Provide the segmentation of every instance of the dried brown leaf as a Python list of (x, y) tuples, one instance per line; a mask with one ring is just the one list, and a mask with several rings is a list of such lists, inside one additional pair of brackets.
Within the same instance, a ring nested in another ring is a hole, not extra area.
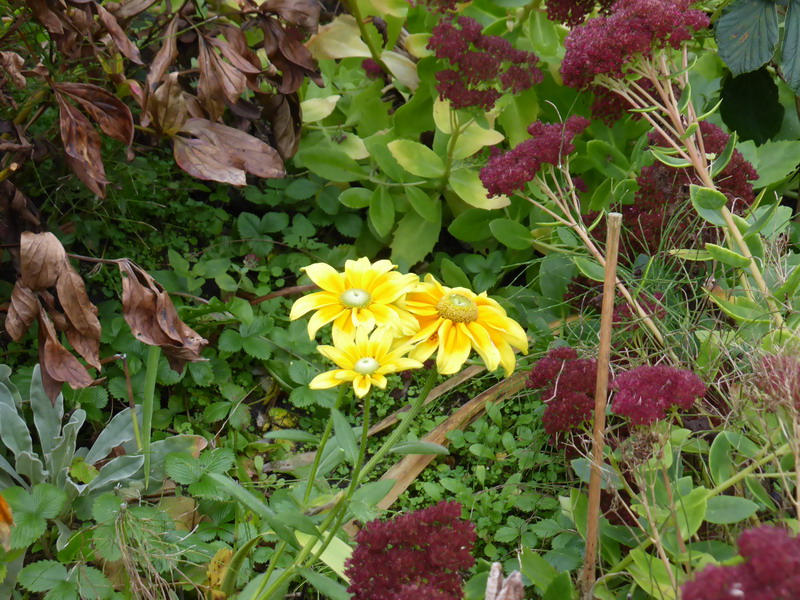
[(79, 83), (61, 83), (55, 85), (54, 88), (79, 103), (83, 108), (98, 124), (104, 133), (130, 146), (133, 140), (134, 126), (132, 115), (130, 110), (124, 103), (111, 93), (95, 85)]
[(45, 348), (47, 340), (47, 336), (45, 328), (41, 323), (41, 318), (38, 330), (38, 351), (39, 363), (41, 367), (40, 372), (44, 390), (51, 402), (55, 404), (56, 399), (61, 392), (64, 381), (58, 381), (52, 378), (45, 367), (46, 357), (45, 352)]
[(52, 34), (62, 34), (64, 30), (61, 19), (48, 7), (47, 0), (27, 0), (27, 4), (33, 13), (36, 19)]
[(178, 81), (178, 73), (172, 73), (167, 78), (149, 99), (148, 106), (151, 121), (164, 135), (175, 136), (187, 120), (187, 109), (182, 90)]
[(147, 92), (154, 92), (163, 79), (168, 69), (174, 62), (177, 58), (178, 54), (175, 36), (178, 28), (179, 16), (176, 15), (167, 27), (164, 33), (163, 44), (151, 62), (150, 70), (146, 78)]
[(225, 108), (223, 101), (223, 97), (226, 93), (223, 88), (223, 84), (215, 67), (216, 56), (205, 42), (203, 37), (199, 37), (198, 65), (199, 75), (197, 86), (197, 98), (203, 106), (212, 120), (218, 120), (224, 112)]
[(106, 179), (102, 160), (100, 139), (99, 135), (85, 115), (63, 98), (62, 94), (57, 93), (56, 97), (59, 105), (61, 137), (68, 163), (80, 180), (86, 184), (92, 191), (101, 197), (105, 197), (105, 189)]
[(108, 32), (111, 38), (121, 53), (134, 63), (139, 64), (143, 64), (137, 47), (128, 38), (119, 24), (117, 18), (99, 4), (95, 5), (100, 21)]
[(0, 52), (0, 67), (5, 71), (12, 82), (17, 86), (21, 88), (26, 87), (26, 80), (21, 71), (24, 65), (24, 60), (20, 55), (15, 52), (6, 51), (4, 52)]
[(119, 263), (123, 281), (123, 313), (136, 338), (145, 343), (161, 347), (173, 369), (180, 372), (187, 361), (202, 361), (200, 354), (207, 341), (181, 321), (173, 304), (166, 291), (143, 270), (131, 262), (126, 260)]
[(216, 181), (240, 187), (246, 185), (246, 173), (241, 169), (231, 165), (235, 160), (225, 150), (205, 140), (193, 138), (186, 138), (178, 136), (173, 139), (173, 151), (176, 162), (181, 169), (198, 179)]
[(139, 14), (144, 11), (156, 2), (156, 0), (128, 0), (120, 3), (108, 3), (107, 8), (117, 19), (125, 19)]
[(271, 125), (277, 149), (283, 159), (287, 160), (296, 154), (299, 147), (302, 124), (299, 101), (296, 94), (287, 95), (281, 94), (276, 94), (268, 97), (261, 96), (265, 112), (265, 117)]
[(315, 0), (268, 0), (259, 6), (261, 12), (277, 14), (284, 20), (293, 25), (299, 26), (310, 31), (315, 31), (319, 22), (320, 8), (319, 2)]
[(55, 286), (59, 275), (65, 267), (67, 259), (65, 250), (60, 242), (52, 233), (46, 232), (37, 234), (29, 232), (22, 232), (20, 242), (21, 280), (22, 285), (34, 291), (39, 291)]
[(44, 330), (44, 353), (39, 355), (43, 358), (42, 367), (54, 381), (66, 382), (74, 389), (88, 387), (94, 380), (85, 368), (59, 341), (54, 326), (42, 307), (39, 313), (39, 322), (40, 332)]
[(34, 293), (27, 287), (18, 281), (12, 291), (9, 309), (6, 317), (5, 324), (6, 330), (14, 341), (20, 341), (38, 315), (40, 307), (38, 299)]
[(100, 369), (99, 356), (99, 346), (101, 331), (97, 307), (91, 303), (86, 292), (83, 280), (67, 261), (66, 268), (59, 277), (56, 285), (59, 300), (64, 310), (68, 324), (66, 328), (67, 338), (78, 353), (90, 364), (96, 368)]
[(207, 39), (208, 44), (219, 49), (223, 56), (228, 59), (233, 66), (244, 74), (256, 75), (262, 72), (260, 61), (255, 53), (251, 51), (241, 30), (233, 27), (226, 27), (222, 30), (226, 38), (226, 42), (218, 38)]
[(226, 157), (232, 157), (231, 166), (262, 178), (280, 178), (285, 176), (285, 171), (282, 159), (276, 150), (264, 142), (240, 130), (202, 119), (188, 119), (181, 131), (190, 134), (196, 139), (203, 140), (224, 150)]
[(271, 62), (281, 73), (281, 78), (277, 83), (278, 91), (284, 94), (290, 94), (298, 91), (306, 76), (321, 87), (324, 83), (317, 69), (316, 64), (310, 52), (302, 42), (302, 33), (300, 29), (292, 27), (284, 27), (277, 19), (263, 17), (258, 21), (264, 34), (263, 46), (266, 51)]

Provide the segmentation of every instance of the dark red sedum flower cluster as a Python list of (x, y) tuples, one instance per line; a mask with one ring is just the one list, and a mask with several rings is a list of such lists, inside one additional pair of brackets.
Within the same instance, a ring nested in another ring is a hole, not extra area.
[(792, 600), (800, 598), (800, 538), (790, 536), (785, 529), (769, 525), (765, 525), (743, 532), (737, 542), (741, 556), (746, 560), (742, 563), (730, 566), (722, 566), (710, 565), (700, 572), (694, 580), (685, 584), (682, 588), (682, 600)]
[(625, 0), (614, 3), (610, 15), (592, 19), (570, 32), (565, 41), (566, 54), (561, 67), (561, 73), (566, 85), (581, 89), (588, 87), (598, 75), (607, 75), (613, 78), (621, 78), (625, 72), (625, 66), (636, 55), (649, 56), (653, 48), (679, 47), (681, 43), (690, 40), (693, 32), (709, 26), (709, 18), (702, 11), (690, 9), (691, 0)]
[(556, 22), (560, 22), (568, 26), (573, 27), (580, 24), (585, 20), (586, 16), (594, 10), (596, 4), (600, 4), (601, 10), (606, 11), (613, 4), (615, 0), (600, 0), (597, 2), (594, 0), (547, 0), (546, 6), (548, 18), (552, 21)]
[(756, 387), (766, 396), (767, 403), (772, 406), (789, 404), (800, 410), (800, 361), (796, 356), (782, 355), (770, 355), (762, 358), (756, 370), (754, 379)]
[(597, 373), (597, 361), (593, 359), (580, 359), (573, 348), (561, 347), (550, 350), (547, 355), (535, 363), (529, 376), (528, 387), (542, 390), (541, 396), (547, 404), (542, 420), (546, 432), (552, 436), (560, 432), (566, 432), (591, 419), (594, 407), (594, 395)]
[(685, 410), (690, 408), (697, 398), (704, 396), (706, 387), (697, 375), (690, 371), (661, 365), (657, 366), (640, 366), (618, 375), (610, 385), (610, 389), (616, 391), (613, 402), (613, 412), (619, 415), (628, 417), (633, 425), (647, 425), (664, 418), (671, 407), (676, 406)]
[(441, 502), (435, 506), (403, 515), (387, 521), (370, 521), (356, 536), (356, 549), (348, 560), (346, 573), (352, 583), (348, 589), (354, 600), (416, 600), (422, 598), (434, 600), (460, 600), (462, 596), (462, 580), (460, 572), (471, 567), (474, 562), (471, 552), (475, 539), (475, 528), (473, 523), (461, 519), (461, 505), (455, 502)]
[(499, 36), (487, 36), (482, 34), (482, 25), (473, 19), (463, 16), (454, 21), (443, 19), (433, 29), (428, 48), (434, 51), (437, 58), (448, 60), (453, 68), (437, 72), (437, 90), (443, 99), (448, 99), (455, 109), (474, 107), (490, 110), (503, 93), (519, 93), (540, 82), (543, 77), (537, 66), (539, 58), (533, 53), (515, 49), (511, 43)]
[(585, 130), (590, 121), (580, 116), (570, 116), (565, 123), (546, 124), (538, 121), (527, 127), (532, 137), (520, 143), (510, 151), (492, 156), (480, 173), (480, 178), (490, 195), (495, 196), (504, 194), (509, 195), (519, 190), (523, 190), (526, 184), (533, 179), (543, 164), (559, 164), (563, 157), (574, 151), (573, 138)]

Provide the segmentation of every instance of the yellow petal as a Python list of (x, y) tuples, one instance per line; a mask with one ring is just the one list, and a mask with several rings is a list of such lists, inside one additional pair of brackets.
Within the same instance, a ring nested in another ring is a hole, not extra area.
[(394, 302), (404, 295), (412, 291), (418, 281), (417, 275), (411, 274), (405, 275), (398, 273), (388, 273), (377, 281), (371, 293), (374, 302), (390, 303)]
[(341, 368), (350, 370), (354, 368), (354, 362), (349, 354), (345, 351), (339, 348), (332, 346), (322, 345), (317, 347), (317, 351), (321, 354), (335, 363)]
[(454, 327), (450, 321), (445, 321), (439, 332), (440, 337), (437, 358), (437, 368), (440, 374), (452, 374), (458, 372), (469, 356), (471, 349), (471, 345), (469, 339), (460, 327)]
[(317, 310), (327, 306), (339, 304), (338, 296), (329, 292), (323, 291), (309, 294), (300, 298), (292, 305), (290, 313), (290, 320), (295, 320), (301, 317), (311, 310)]
[(500, 359), (500, 353), (485, 328), (477, 322), (471, 322), (464, 326), (465, 333), (470, 338), (472, 346), (478, 353), (481, 357), (489, 371), (493, 371), (498, 367)]
[(315, 263), (302, 269), (314, 283), (324, 290), (336, 294), (337, 296), (345, 291), (344, 276), (329, 265), (324, 263)]
[(409, 355), (410, 359), (421, 362), (426, 361), (436, 350), (438, 346), (438, 337), (434, 336), (416, 345)]
[(342, 307), (337, 305), (323, 307), (314, 313), (309, 320), (308, 327), (309, 339), (314, 339), (316, 334), (320, 328), (334, 320), (346, 310)]
[(311, 382), (308, 385), (310, 389), (328, 389), (340, 385), (343, 381), (342, 379), (337, 377), (339, 370), (332, 370), (320, 374), (313, 378)]
[(500, 364), (504, 369), (506, 377), (510, 376), (514, 371), (516, 364), (514, 352), (510, 345), (505, 342), (497, 347), (500, 353)]
[(339, 331), (343, 334), (352, 338), (355, 332), (355, 328), (352, 322), (351, 313), (351, 309), (345, 309), (336, 319), (333, 325), (333, 331)]
[(368, 331), (372, 331), (376, 325), (376, 321), (370, 309), (366, 308), (353, 308), (351, 311), (351, 320), (355, 328), (363, 328)]
[(373, 373), (370, 377), (373, 385), (381, 389), (386, 389), (387, 385), (387, 380), (385, 376), (381, 374), (377, 373)]
[(359, 374), (353, 381), (353, 386), (356, 397), (363, 398), (369, 391), (371, 386), (369, 377)]

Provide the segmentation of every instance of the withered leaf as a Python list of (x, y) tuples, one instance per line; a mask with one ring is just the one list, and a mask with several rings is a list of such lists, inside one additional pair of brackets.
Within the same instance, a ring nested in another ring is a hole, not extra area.
[(247, 87), (247, 81), (245, 75), (238, 69), (225, 61), (218, 55), (209, 48), (208, 54), (222, 92), (226, 99), (231, 103), (235, 103)]
[(95, 5), (99, 19), (111, 37), (119, 51), (130, 60), (137, 64), (143, 64), (138, 49), (125, 34), (117, 21), (116, 17), (104, 8), (99, 3)]
[(148, 108), (151, 122), (155, 125), (157, 129), (166, 135), (175, 136), (187, 120), (187, 108), (183, 97), (183, 93), (178, 80), (178, 73), (171, 73), (150, 98), (148, 102)]
[(113, 9), (109, 5), (109, 10), (118, 19), (126, 19), (142, 12), (156, 2), (156, 0), (127, 0), (116, 5)]
[(179, 16), (176, 15), (167, 27), (164, 33), (163, 44), (152, 60), (149, 72), (146, 79), (147, 89), (148, 92), (153, 92), (164, 77), (170, 65), (176, 60), (178, 55), (175, 36), (177, 31)]
[(39, 302), (35, 294), (27, 287), (18, 281), (12, 291), (10, 304), (5, 323), (6, 330), (14, 341), (20, 341), (34, 320), (38, 316), (40, 308)]
[(105, 189), (106, 179), (102, 159), (100, 137), (89, 121), (80, 111), (65, 100), (62, 94), (57, 93), (56, 97), (59, 105), (61, 137), (68, 163), (79, 178), (83, 182), (98, 196), (105, 197)]
[(214, 65), (215, 55), (205, 42), (202, 36), (199, 39), (198, 64), (199, 76), (197, 86), (197, 97), (212, 120), (216, 120), (220, 118), (224, 112), (224, 108), (223, 98), (224, 94), (222, 82), (218, 76), (217, 72)]
[(318, 1), (314, 0), (268, 0), (260, 5), (259, 9), (261, 12), (278, 14), (282, 19), (293, 25), (299, 26), (307, 30), (312, 31), (316, 30), (319, 21), (320, 9), (320, 5)]
[(300, 104), (296, 94), (287, 95), (281, 94), (276, 94), (271, 96), (260, 96), (265, 110), (265, 117), (271, 125), (277, 149), (283, 159), (288, 160), (298, 151), (302, 124), (300, 113)]
[(0, 66), (8, 75), (11, 81), (18, 87), (23, 88), (26, 86), (26, 80), (21, 71), (24, 65), (24, 59), (18, 54), (15, 52), (5, 51), (0, 53)]
[(59, 300), (63, 308), (69, 324), (66, 329), (68, 339), (78, 353), (91, 365), (99, 370), (99, 344), (101, 332), (100, 322), (97, 316), (98, 310), (89, 299), (82, 279), (67, 261), (65, 269), (59, 276), (56, 287)]
[(22, 232), (20, 241), (21, 284), (33, 291), (43, 290), (55, 286), (59, 275), (65, 267), (67, 259), (65, 250), (60, 242), (53, 234), (48, 232), (40, 233)]
[(92, 84), (72, 83), (67, 82), (54, 85), (55, 89), (79, 103), (83, 108), (98, 124), (104, 133), (130, 146), (133, 140), (134, 124), (130, 109), (120, 100), (108, 91)]
[(199, 354), (207, 341), (181, 321), (168, 294), (149, 274), (133, 263), (127, 260), (118, 262), (123, 282), (123, 314), (137, 339), (147, 344), (160, 346), (167, 357), (171, 367), (180, 373), (185, 362), (203, 360)]
[[(50, 319), (42, 307), (40, 309), (39, 316), (40, 338), (40, 355), (42, 359), (42, 367), (54, 381), (66, 382), (74, 389), (88, 387), (94, 380), (83, 365), (59, 342), (56, 331)], [(41, 353), (41, 332), (44, 332), (44, 354)]]
[(246, 175), (245, 171), (233, 165), (236, 161), (234, 157), (227, 153), (226, 149), (217, 146), (203, 139), (187, 138), (176, 136), (173, 140), (173, 151), (176, 162), (181, 169), (198, 179), (215, 181), (240, 187), (246, 185)]
[(188, 134), (192, 135), (194, 139), (203, 141), (224, 151), (223, 159), (227, 160), (230, 167), (263, 178), (280, 178), (285, 176), (285, 170), (280, 156), (276, 150), (262, 141), (240, 130), (206, 120), (194, 118), (187, 121), (181, 131)]
[(262, 72), (259, 59), (255, 53), (251, 51), (241, 30), (233, 27), (226, 27), (222, 29), (227, 41), (217, 38), (207, 39), (208, 43), (212, 46), (219, 49), (224, 57), (228, 59), (233, 66), (242, 72), (247, 74), (256, 75)]
[(47, 0), (27, 0), (27, 4), (33, 13), (36, 19), (52, 34), (60, 34), (64, 32), (63, 26), (61, 21), (55, 13), (51, 11), (47, 4)]

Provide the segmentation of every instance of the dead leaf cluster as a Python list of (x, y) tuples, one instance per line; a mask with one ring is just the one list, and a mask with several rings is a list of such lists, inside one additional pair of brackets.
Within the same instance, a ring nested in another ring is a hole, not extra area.
[[(75, 388), (87, 387), (95, 381), (87, 369), (61, 342), (59, 333), (63, 333), (75, 352), (94, 369), (101, 370), (99, 351), (101, 330), (97, 308), (89, 299), (83, 280), (72, 265), (63, 246), (53, 234), (24, 232), (21, 236), (20, 251), (20, 276), (13, 289), (5, 324), (6, 331), (16, 341), (20, 341), (35, 320), (39, 323), (39, 358), (44, 386), (51, 400), (56, 399), (64, 382)], [(135, 337), (143, 343), (161, 347), (173, 369), (180, 372), (187, 361), (203, 361), (199, 353), (208, 342), (182, 321), (166, 291), (143, 270), (128, 259), (115, 260), (121, 273), (123, 292), (123, 314)]]

